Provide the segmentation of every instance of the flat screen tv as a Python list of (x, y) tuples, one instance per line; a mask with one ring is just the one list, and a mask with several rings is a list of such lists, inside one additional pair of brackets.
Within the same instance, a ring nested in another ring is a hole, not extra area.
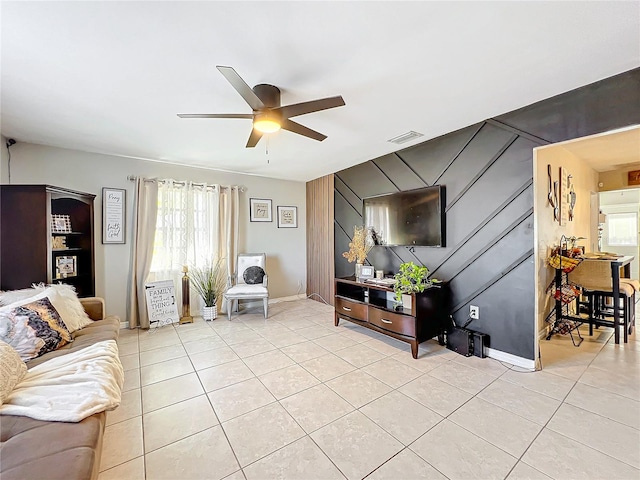
[(365, 226), (373, 228), (376, 245), (395, 246), (412, 246), (445, 247), (445, 190), (444, 186), (437, 185), (408, 191), (404, 191), (366, 198), (363, 201), (363, 217)]

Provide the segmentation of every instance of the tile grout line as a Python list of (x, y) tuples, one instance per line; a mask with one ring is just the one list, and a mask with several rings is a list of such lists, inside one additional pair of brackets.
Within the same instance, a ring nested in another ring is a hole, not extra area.
[[(414, 444), (417, 440), (425, 435), (444, 420), (447, 419), (461, 428), (498, 449), (515, 458), (517, 458), (491, 442), (479, 436), (462, 426), (450, 420), (451, 416), (470, 402), (473, 398), (479, 398), (479, 395), (487, 388), (503, 377), (505, 373), (509, 372), (512, 368), (506, 370), (502, 372), (474, 394), (466, 401), (446, 416), (442, 416), (436, 412), (434, 412), (442, 418), (434, 425), (408, 445), (404, 445), (399, 439), (360, 410), (370, 404), (391, 393), (397, 392), (406, 396), (400, 389), (406, 385), (423, 377), (428, 375), (451, 386), (452, 388), (460, 388), (446, 381), (432, 375), (431, 374), (434, 370), (445, 365), (455, 364), (463, 367), (467, 367), (493, 377), (494, 373), (490, 373), (483, 369), (477, 368), (473, 365), (467, 365), (454, 359), (449, 359), (436, 365), (427, 371), (417, 370), (420, 374), (415, 378), (404, 383), (398, 387), (394, 387), (381, 380), (374, 375), (364, 370), (372, 365), (389, 359), (393, 359), (410, 368), (410, 365), (400, 361), (395, 357), (401, 352), (393, 353), (385, 353), (374, 350), (383, 355), (383, 357), (359, 367), (342, 358), (335, 353), (346, 350), (351, 347), (347, 347), (334, 351), (328, 351), (323, 355), (314, 358), (319, 358), (330, 354), (353, 366), (354, 370), (337, 376), (324, 381), (314, 375), (299, 362), (281, 349), (298, 344), (296, 343), (288, 345), (278, 346), (272, 344), (270, 340), (262, 334), (259, 328), (252, 328), (255, 327), (247, 322), (239, 322), (250, 331), (258, 335), (263, 340), (274, 346), (274, 350), (280, 353), (292, 361), (294, 364), (262, 374), (265, 375), (293, 366), (301, 367), (319, 382), (318, 384), (308, 387), (279, 399), (277, 397), (273, 403), (272, 401), (269, 405), (277, 402), (281, 408), (285, 411), (288, 416), (292, 418), (295, 424), (304, 432), (303, 436), (279, 448), (248, 464), (244, 467), (240, 466), (240, 463), (228, 437), (226, 435), (224, 428), (223, 429), (228, 445), (229, 445), (237, 463), (240, 469), (234, 473), (237, 473), (239, 470), (246, 479), (246, 476), (243, 469), (260, 461), (269, 456), (306, 437), (308, 437), (313, 443), (340, 473), (344, 475), (344, 474), (324, 450), (311, 438), (311, 434), (325, 427), (325, 424), (309, 433), (302, 427), (296, 418), (291, 415), (281, 402), (286, 399), (315, 387), (315, 386), (322, 385), (328, 388), (341, 399), (347, 402), (354, 410), (344, 414), (328, 423), (328, 425), (356, 411), (362, 414), (388, 435), (403, 445), (402, 449), (370, 472), (364, 476), (368, 476), (382, 467), (402, 452), (407, 449), (415, 454), (412, 449), (411, 451), (410, 445)], [(353, 407), (347, 400), (326, 384), (331, 381), (354, 372), (361, 372), (370, 376), (376, 380), (392, 389), (390, 391), (372, 400), (357, 408)], [(557, 377), (574, 382), (573, 384), (559, 402), (558, 406), (554, 411), (546, 422), (542, 425), (536, 423), (540, 428), (539, 432), (536, 434), (522, 454), (516, 459), (516, 463), (512, 466), (506, 476), (510, 475), (519, 463), (524, 463), (535, 470), (541, 472), (537, 468), (530, 465), (523, 461), (522, 459), (531, 448), (543, 431), (548, 430), (571, 440), (576, 441), (563, 434), (550, 429), (548, 426), (549, 424), (557, 414), (558, 410), (565, 404), (599, 416), (628, 427), (633, 428), (625, 424), (614, 419), (611, 419), (596, 412), (592, 412), (567, 402), (567, 399), (578, 383), (580, 383), (580, 379), (587, 373), (588, 369), (592, 367), (604, 370), (592, 364), (597, 360), (604, 350), (606, 348), (608, 348), (608, 343), (604, 342), (600, 347), (596, 355), (590, 360), (585, 369), (580, 375), (577, 380), (569, 379), (553, 372), (547, 372)], [(204, 386), (193, 361), (191, 357), (192, 353), (186, 352), (186, 354), (193, 369), (193, 371), (197, 376), (201, 387), (204, 392), (217, 420), (219, 425), (222, 427), (222, 423), (209, 397), (210, 392), (206, 392)], [(139, 347), (140, 337), (138, 334), (136, 340), (138, 347), (138, 373), (140, 382), (139, 393), (140, 402), (142, 408), (142, 372), (141, 359), (142, 353)], [(262, 352), (257, 354), (243, 357), (239, 357), (243, 365), (251, 371), (253, 378), (257, 378), (261, 385), (271, 393), (270, 391), (262, 381), (245, 362), (246, 359), (251, 358), (262, 353), (269, 353), (267, 352)], [(638, 468), (618, 459), (595, 448), (578, 441), (576, 442), (583, 445), (587, 448), (595, 450), (612, 459), (617, 462), (627, 465), (638, 470)], [(355, 342), (354, 346), (359, 345), (364, 345), (368, 348), (371, 348), (365, 345), (367, 341), (376, 340), (374, 336), (364, 341), (359, 341), (342, 334), (351, 332), (342, 331), (335, 333)], [(217, 332), (212, 326), (208, 326), (224, 343), (224, 344), (234, 352), (233, 345), (228, 344), (224, 337)], [(533, 390), (526, 386), (520, 385), (508, 379), (502, 379), (505, 381), (517, 386), (541, 395), (548, 396), (544, 394)], [(146, 474), (146, 452), (144, 450), (144, 423), (142, 432), (143, 440), (143, 452), (142, 456)], [(529, 420), (516, 413), (512, 412), (500, 406), (489, 402), (500, 409), (515, 415), (526, 420)], [(584, 384), (607, 393), (616, 394), (615, 392), (585, 383)], [(310, 342), (316, 344), (314, 341), (324, 337), (319, 337), (311, 339), (305, 337), (305, 339), (299, 343), (303, 343)], [(275, 320), (278, 323), (283, 327), (289, 330), (289, 333), (293, 332), (304, 337), (295, 330)], [(184, 348), (185, 343), (190, 343), (183, 340), (178, 333), (179, 344)], [(220, 390), (242, 382), (242, 381), (234, 383), (212, 391)], [(436, 468), (419, 455), (417, 456), (434, 469)], [(325, 323), (313, 322), (318, 326), (326, 327)], [(121, 465), (127, 462), (124, 462), (117, 465), (112, 466), (109, 470)], [(257, 407), (257, 408), (243, 414), (249, 413), (263, 407)], [(195, 432), (184, 438), (186, 438), (201, 432)], [(429, 410), (432, 411), (429, 407), (418, 402), (423, 406)], [(315, 315), (315, 313), (301, 318), (306, 318)], [(247, 342), (239, 342), (234, 345), (240, 345)], [(180, 439), (165, 446), (167, 446), (184, 439)], [(165, 345), (157, 348), (160, 349), (167, 348)], [(179, 375), (176, 377), (170, 377), (168, 380), (172, 378), (177, 378), (184, 375)], [(176, 359), (169, 359), (163, 361), (170, 361)], [(220, 365), (223, 365), (231, 362), (225, 362)], [(217, 348), (212, 348), (214, 349), (204, 351), (212, 351)], [(176, 402), (170, 405), (173, 405), (181, 402)], [(144, 417), (144, 411), (140, 416)], [(303, 360), (307, 361), (314, 360), (313, 359)], [(622, 396), (623, 398), (628, 399), (628, 397)], [(174, 331), (176, 331), (176, 327), (174, 325)], [(214, 366), (206, 368), (212, 368), (219, 365)], [(316, 328), (311, 326), (308, 328)], [(190, 340), (194, 342), (198, 340)], [(554, 398), (557, 402), (559, 400)], [(233, 418), (241, 416), (239, 415)], [(135, 457), (136, 459), (141, 457)], [(127, 461), (132, 461), (133, 459)]]

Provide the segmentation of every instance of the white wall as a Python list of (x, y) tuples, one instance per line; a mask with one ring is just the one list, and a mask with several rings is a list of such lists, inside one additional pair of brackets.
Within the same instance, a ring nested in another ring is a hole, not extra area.
[[(590, 201), (592, 192), (597, 192), (598, 184), (598, 173), (583, 161), (559, 145), (552, 145), (534, 150), (534, 196), (536, 273), (537, 283), (536, 287), (538, 330), (542, 330), (546, 327), (544, 319), (552, 307), (552, 299), (545, 292), (546, 288), (554, 277), (555, 271), (547, 265), (547, 260), (553, 247), (558, 245), (562, 235), (587, 238), (580, 241), (577, 245), (585, 246), (587, 251), (594, 251), (593, 245), (597, 245), (597, 237), (591, 224), (591, 210)], [(573, 177), (573, 182), (576, 195), (576, 204), (574, 210), (574, 220), (563, 226), (554, 220), (553, 209), (548, 203), (548, 182), (547, 167), (551, 164), (552, 180), (559, 180), (559, 166), (564, 167)]]
[[(130, 238), (133, 203), (133, 183), (126, 179), (130, 175), (213, 183), (242, 185), (247, 188), (240, 196), (239, 252), (265, 252), (267, 256), (267, 268), (271, 298), (290, 296), (306, 290), (306, 231), (305, 222), (306, 200), (306, 186), (304, 182), (288, 181), (181, 166), (151, 161), (76, 151), (19, 142), (11, 147), (11, 184), (49, 184), (95, 194), (95, 228), (96, 294), (105, 298), (108, 313), (118, 315), (124, 322), (126, 318), (127, 278), (129, 267), (131, 242)], [(127, 241), (125, 245), (102, 245), (101, 240), (102, 211), (101, 192), (103, 187), (122, 188), (127, 190)], [(273, 223), (249, 222), (249, 197), (273, 199)], [(298, 228), (277, 229), (276, 214), (276, 205), (290, 205), (298, 207)], [(5, 138), (2, 142), (2, 182), (6, 183)]]
[(4, 135), (0, 135), (0, 143), (1, 141), (0, 150), (0, 183), (8, 183), (8, 151), (6, 147), (7, 140)]

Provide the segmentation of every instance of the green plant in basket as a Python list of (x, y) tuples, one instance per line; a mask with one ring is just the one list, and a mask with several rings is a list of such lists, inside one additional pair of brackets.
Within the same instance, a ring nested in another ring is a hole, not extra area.
[(438, 280), (428, 278), (429, 272), (428, 268), (424, 266), (419, 266), (412, 262), (407, 262), (400, 265), (399, 271), (394, 277), (395, 281), (394, 286), (395, 299), (399, 304), (402, 300), (402, 295), (422, 292), (427, 289), (433, 286)]
[(221, 258), (216, 261), (207, 264), (201, 267), (192, 267), (190, 274), (191, 282), (191, 286), (203, 300), (206, 307), (212, 307), (217, 305), (217, 301), (225, 291), (227, 278), (225, 258)]

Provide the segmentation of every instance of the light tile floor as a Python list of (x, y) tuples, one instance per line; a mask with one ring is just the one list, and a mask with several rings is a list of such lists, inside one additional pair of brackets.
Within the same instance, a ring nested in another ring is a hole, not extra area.
[(121, 407), (108, 414), (99, 479), (235, 479), (396, 479), (591, 479), (640, 479), (640, 342), (633, 334), (628, 344), (614, 345), (611, 329), (600, 329), (576, 349), (565, 335), (541, 341), (542, 371), (528, 372), (493, 360), (459, 356), (431, 341), (422, 343), (418, 360), (411, 358), (409, 346), (344, 321), (333, 327), (333, 308), (314, 301), (301, 300), (273, 304), (266, 322), (258, 310), (207, 323), (198, 318), (193, 324), (166, 326), (154, 331), (122, 330), (118, 343), (126, 375)]

